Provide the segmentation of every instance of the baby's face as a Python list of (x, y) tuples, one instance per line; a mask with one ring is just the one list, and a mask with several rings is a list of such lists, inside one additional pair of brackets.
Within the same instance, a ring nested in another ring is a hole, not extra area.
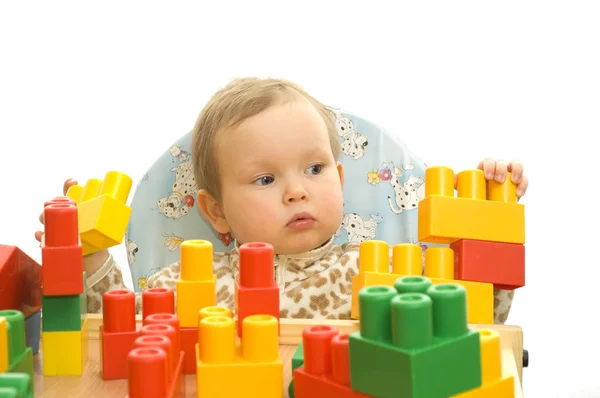
[(331, 149), (326, 124), (316, 109), (308, 101), (299, 100), (286, 104), (273, 106), (243, 122), (235, 130), (222, 132), (216, 143), (220, 173), (223, 211), (234, 237), (240, 242), (264, 242), (272, 244), (277, 254), (294, 254), (313, 249), (332, 237), (341, 223), (343, 212), (342, 184), (343, 180), (342, 166), (335, 161)]

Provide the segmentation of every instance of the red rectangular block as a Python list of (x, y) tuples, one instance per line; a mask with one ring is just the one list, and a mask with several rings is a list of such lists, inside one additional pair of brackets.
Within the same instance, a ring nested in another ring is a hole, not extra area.
[(0, 245), (0, 310), (12, 309), (21, 311), (25, 318), (38, 311), (41, 307), (41, 294), (42, 272), (41, 266), (16, 246)]
[(253, 315), (271, 315), (275, 317), (279, 320), (280, 309), (279, 292), (279, 288), (274, 280), (272, 282), (270, 286), (260, 287), (251, 287), (241, 286), (239, 280), (235, 284), (235, 293), (238, 336), (242, 338), (242, 323), (245, 317)]
[(135, 339), (139, 337), (140, 329), (140, 325), (137, 325), (136, 331), (110, 333), (106, 333), (101, 325), (100, 328), (101, 366), (103, 380), (127, 379), (128, 375), (127, 370), (127, 357), (129, 353), (133, 348)]
[(525, 245), (463, 239), (456, 242), (450, 246), (455, 255), (454, 278), (460, 280), (492, 283), (496, 289), (513, 290), (525, 285)]
[(83, 279), (82, 247), (80, 244), (71, 246), (53, 247), (49, 247), (42, 243), (42, 285), (44, 289), (44, 295), (51, 296), (77, 295), (83, 293), (84, 288)]
[(180, 328), (180, 339), (181, 349), (184, 353), (183, 368), (183, 374), (196, 374), (195, 346), (198, 341), (198, 328)]
[(294, 374), (294, 396), (299, 398), (310, 397), (344, 398), (367, 398), (371, 396), (352, 390), (350, 386), (340, 384), (336, 382), (329, 377), (323, 376), (317, 376), (307, 373), (303, 367), (295, 369)]

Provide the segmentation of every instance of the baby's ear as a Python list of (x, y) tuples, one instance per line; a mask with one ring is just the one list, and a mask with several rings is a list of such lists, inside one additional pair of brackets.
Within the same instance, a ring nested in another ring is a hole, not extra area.
[(342, 163), (338, 161), (337, 164), (337, 168), (340, 179), (340, 181), (343, 188), (344, 182), (344, 169)]
[(197, 204), (200, 211), (218, 233), (227, 233), (230, 229), (224, 214), (221, 204), (206, 190), (199, 190), (197, 196)]

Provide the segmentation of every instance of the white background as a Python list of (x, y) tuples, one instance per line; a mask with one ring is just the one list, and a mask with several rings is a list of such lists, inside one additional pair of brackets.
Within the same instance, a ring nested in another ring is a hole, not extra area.
[[(600, 397), (598, 329), (591, 324), (597, 319), (599, 264), (594, 248), (598, 243), (598, 165), (595, 141), (600, 127), (600, 12), (594, 2), (414, 2), (389, 6), (373, 1), (275, 3), (210, 1), (197, 6), (118, 3), (55, 2), (0, 5), (0, 243), (15, 244), (39, 261), (41, 253), (33, 236), (44, 201), (61, 193), (63, 179), (101, 177), (110, 169), (121, 170), (134, 177), (134, 185), (153, 161), (178, 137), (190, 130), (200, 109), (212, 93), (234, 76), (249, 75), (285, 77), (297, 81), (323, 102), (355, 112), (399, 134), (430, 165), (448, 165), (458, 170), (475, 167), (484, 156), (522, 160), (532, 183), (524, 200), (527, 214), (527, 286), (518, 291), (508, 323), (522, 326), (532, 361), (524, 373), (524, 390), (528, 397)], [(121, 265), (127, 264), (123, 246), (112, 249)]]

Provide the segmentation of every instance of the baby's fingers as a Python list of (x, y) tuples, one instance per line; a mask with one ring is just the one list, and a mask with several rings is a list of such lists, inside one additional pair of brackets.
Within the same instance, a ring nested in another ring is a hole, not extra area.
[(41, 243), (41, 239), (43, 235), (43, 232), (41, 231), (36, 231), (34, 235), (36, 240)]
[(74, 185), (77, 185), (77, 180), (70, 178), (66, 180), (63, 185), (63, 195), (66, 195), (68, 191), (69, 188)]

